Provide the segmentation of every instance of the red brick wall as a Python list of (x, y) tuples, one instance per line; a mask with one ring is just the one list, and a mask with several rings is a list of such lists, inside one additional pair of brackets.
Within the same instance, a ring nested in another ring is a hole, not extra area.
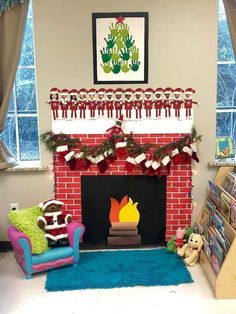
[[(189, 226), (191, 222), (191, 165), (171, 165), (171, 169), (170, 173), (167, 177), (166, 206), (166, 240), (170, 239), (170, 235), (174, 235), (177, 228), (182, 227)], [(88, 171), (71, 171), (66, 162), (60, 162), (56, 153), (54, 155), (55, 192), (55, 197), (65, 203), (65, 208), (66, 212), (71, 213), (75, 220), (82, 221), (81, 206), (81, 175), (102, 175), (100, 174), (96, 165), (91, 165)], [(157, 143), (163, 145), (175, 141), (184, 136), (183, 134), (136, 134), (134, 137), (138, 142), (142, 144), (146, 142)], [(125, 159), (118, 158), (107, 170), (103, 175), (144, 175), (137, 165), (132, 173), (127, 173), (125, 166)], [(84, 144), (96, 145), (102, 143), (104, 140), (104, 135), (98, 134), (72, 135), (73, 138), (78, 137), (81, 139)], [(148, 155), (152, 156), (153, 152), (152, 150)]]

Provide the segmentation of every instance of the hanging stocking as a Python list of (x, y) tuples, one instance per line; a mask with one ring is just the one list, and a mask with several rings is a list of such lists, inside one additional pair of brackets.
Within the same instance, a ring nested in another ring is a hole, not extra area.
[(168, 176), (170, 172), (171, 160), (169, 155), (167, 155), (162, 159), (161, 163), (165, 166), (165, 169), (167, 170)]
[(91, 156), (87, 156), (83, 163), (83, 166), (85, 170), (88, 170), (91, 165), (94, 164), (95, 164), (95, 158)]
[(127, 169), (128, 173), (131, 173), (133, 170), (135, 166), (136, 164), (137, 166), (137, 164), (134, 157), (129, 156), (126, 160), (125, 168)]
[(155, 171), (152, 167), (152, 165), (154, 161), (153, 160), (149, 160), (145, 162), (145, 166), (149, 176), (153, 176), (155, 173)]
[(115, 160), (116, 159), (114, 150), (110, 148), (110, 149), (104, 152), (104, 156), (106, 157), (107, 161), (108, 161), (112, 164)]
[(180, 152), (179, 152), (178, 148), (177, 148), (173, 150), (171, 156), (172, 160), (174, 164), (175, 165), (176, 165), (180, 164), (181, 160)]
[(197, 162), (199, 162), (199, 158), (197, 156), (197, 151), (195, 143), (191, 143), (190, 146), (190, 147), (192, 151), (192, 159), (196, 161)]
[(83, 163), (84, 165), (84, 159), (82, 157), (85, 155), (83, 154), (85, 153), (81, 152), (77, 154), (76, 155), (76, 169), (79, 170), (83, 170), (84, 168)]
[(76, 169), (76, 165), (77, 161), (75, 156), (75, 152), (73, 151), (70, 152), (64, 157), (68, 164), (69, 164), (70, 170), (74, 170), (73, 171)]
[(153, 161), (152, 166), (153, 169), (156, 173), (159, 178), (161, 175), (161, 163), (158, 161)]
[(136, 163), (141, 167), (142, 172), (145, 172), (146, 168), (145, 165), (146, 159), (146, 155), (143, 153), (139, 154), (135, 159)]
[(123, 138), (119, 138), (114, 140), (116, 150), (116, 154), (119, 156), (123, 156), (126, 155), (126, 149), (127, 143), (125, 142)]
[(68, 145), (61, 145), (60, 147), (59, 145), (56, 149), (56, 152), (58, 152), (58, 157), (59, 161), (63, 162), (65, 160), (64, 158), (66, 154), (67, 156), (68, 152)]
[(95, 158), (95, 162), (97, 165), (100, 173), (104, 173), (107, 169), (108, 168), (108, 164), (104, 156), (105, 155), (100, 154), (102, 155), (100, 155)]
[(187, 146), (184, 146), (182, 151), (181, 158), (182, 162), (185, 164), (189, 164), (191, 162), (192, 152), (191, 148)]

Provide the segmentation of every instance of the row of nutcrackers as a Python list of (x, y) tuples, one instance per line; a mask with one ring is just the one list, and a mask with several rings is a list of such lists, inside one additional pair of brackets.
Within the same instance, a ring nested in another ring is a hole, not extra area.
[(180, 109), (185, 108), (185, 115), (186, 119), (190, 119), (192, 116), (192, 110), (193, 104), (199, 104), (192, 100), (192, 94), (196, 92), (191, 88), (184, 89), (179, 88), (173, 89), (168, 87), (166, 88), (157, 88), (154, 90), (151, 88), (144, 89), (140, 88), (133, 90), (130, 88), (124, 89), (118, 88), (114, 90), (110, 88), (109, 89), (101, 88), (97, 90), (93, 88), (86, 90), (84, 87), (78, 90), (74, 89), (71, 90), (54, 88), (50, 89), (50, 99), (48, 102), (51, 106), (54, 121), (59, 118), (58, 113), (61, 109), (61, 118), (75, 118), (86, 119), (86, 109), (88, 109), (90, 113), (90, 118), (104, 117), (105, 110), (108, 118), (112, 118), (115, 111), (115, 118), (119, 118), (125, 112), (125, 119), (131, 119), (131, 114), (132, 110), (135, 110), (135, 119), (142, 119), (142, 109), (144, 109), (146, 118), (151, 118), (152, 113), (152, 109), (155, 109), (155, 117), (159, 119), (162, 115), (162, 111), (165, 118), (170, 118), (173, 113), (176, 118), (180, 118)]

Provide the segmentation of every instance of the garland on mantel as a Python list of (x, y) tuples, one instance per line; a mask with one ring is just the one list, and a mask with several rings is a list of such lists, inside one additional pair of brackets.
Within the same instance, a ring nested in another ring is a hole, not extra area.
[(9, 10), (15, 6), (15, 5), (19, 3), (23, 3), (25, 1), (23, 0), (0, 0), (0, 15), (5, 11)]
[[(146, 172), (150, 175), (156, 175), (160, 176), (163, 170), (169, 174), (171, 163), (175, 165), (181, 164), (189, 164), (192, 159), (199, 163), (197, 155), (196, 143), (201, 140), (202, 135), (198, 135), (196, 129), (192, 128), (191, 134), (185, 136), (177, 141), (169, 143), (165, 145), (160, 145), (147, 142), (148, 143), (140, 144), (135, 141), (132, 132), (126, 137), (121, 127), (122, 123), (122, 119), (116, 120), (116, 125), (106, 131), (106, 139), (99, 145), (84, 145), (80, 139), (75, 139), (63, 133), (55, 134), (51, 131), (46, 132), (40, 136), (41, 141), (44, 143), (49, 151), (58, 153), (59, 160), (64, 163), (65, 159), (71, 170), (88, 170), (91, 164), (97, 164), (100, 173), (104, 173), (112, 162), (119, 156), (126, 157), (125, 167), (128, 172), (132, 172), (135, 166), (141, 167), (142, 172)], [(146, 154), (152, 147), (155, 150), (153, 156), (148, 159)]]

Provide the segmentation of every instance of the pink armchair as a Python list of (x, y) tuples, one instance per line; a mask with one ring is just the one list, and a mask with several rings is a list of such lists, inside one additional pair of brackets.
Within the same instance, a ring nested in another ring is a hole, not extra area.
[(25, 273), (26, 279), (31, 279), (33, 273), (44, 271), (50, 269), (72, 264), (77, 265), (79, 261), (79, 243), (82, 238), (85, 228), (81, 223), (76, 222), (72, 222), (67, 225), (67, 229), (69, 242), (70, 246), (61, 247), (57, 247), (49, 249), (44, 253), (36, 255), (32, 254), (32, 246), (29, 237), (25, 234), (19, 231), (14, 227), (9, 227), (7, 231), (9, 239), (12, 245), (16, 259)]

